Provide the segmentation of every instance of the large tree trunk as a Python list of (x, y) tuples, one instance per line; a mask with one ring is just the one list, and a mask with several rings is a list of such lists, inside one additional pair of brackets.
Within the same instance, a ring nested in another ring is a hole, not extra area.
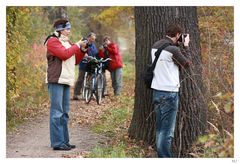
[(200, 40), (196, 7), (135, 7), (136, 44), (136, 72), (135, 95), (135, 101), (133, 117), (129, 130), (130, 137), (140, 140), (144, 140), (146, 144), (155, 145), (155, 114), (153, 110), (152, 99), (152, 91), (145, 88), (142, 78), (142, 73), (146, 69), (146, 65), (151, 62), (150, 50), (154, 42), (164, 37), (167, 25), (171, 23), (178, 23), (183, 28), (185, 32), (190, 34), (190, 49), (192, 53), (190, 57), (192, 60), (193, 66), (187, 70), (181, 70), (180, 81), (181, 79), (180, 98), (180, 102), (176, 126), (174, 142), (173, 143), (175, 157), (179, 157), (188, 156), (187, 151), (198, 136), (204, 132), (204, 127), (206, 123), (206, 111), (207, 107), (204, 100), (202, 76), (200, 46)]

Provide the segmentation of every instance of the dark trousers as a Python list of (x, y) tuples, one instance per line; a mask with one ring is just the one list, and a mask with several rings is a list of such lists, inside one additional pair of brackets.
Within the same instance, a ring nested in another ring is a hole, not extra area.
[(153, 101), (155, 106), (156, 118), (156, 145), (157, 149), (158, 157), (164, 158), (168, 158), (172, 157), (171, 147), (172, 145), (172, 140), (174, 136), (175, 125), (176, 123), (176, 118), (178, 107), (179, 98), (178, 96), (178, 92), (171, 92), (163, 91), (153, 90)]

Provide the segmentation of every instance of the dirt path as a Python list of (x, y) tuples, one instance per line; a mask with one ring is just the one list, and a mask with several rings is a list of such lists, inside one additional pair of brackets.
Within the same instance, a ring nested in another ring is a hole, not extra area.
[(96, 100), (91, 100), (90, 104), (86, 104), (83, 100), (77, 101), (71, 101), (70, 110), (69, 132), (70, 134), (70, 143), (76, 145), (76, 148), (69, 151), (54, 151), (50, 148), (49, 129), (49, 108), (42, 114), (33, 119), (28, 121), (21, 125), (13, 132), (7, 134), (6, 157), (9, 158), (48, 158), (71, 157), (81, 157), (82, 154), (86, 154), (88, 152), (97, 145), (106, 143), (108, 139), (107, 137), (100, 135), (95, 133), (90, 130), (90, 126), (98, 121), (100, 116), (102, 112), (108, 108), (111, 101), (111, 96), (107, 96), (103, 101), (101, 105), (97, 105)]
[(7, 146), (6, 153), (7, 151), (6, 157), (9, 158), (15, 158), (15, 157), (19, 158), (23, 157), (30, 158), (35, 158), (35, 157), (39, 158), (64, 157), (68, 156), (75, 157), (81, 157), (81, 153), (89, 151), (98, 144), (103, 144), (108, 139), (105, 137), (94, 133), (90, 130), (89, 125), (86, 124), (86, 120), (80, 121), (84, 123), (82, 124), (79, 122), (77, 117), (82, 118), (84, 117), (80, 114), (85, 112), (81, 111), (87, 109), (85, 108), (90, 108), (82, 101), (71, 102), (71, 110), (70, 119), (72, 118), (69, 125), (70, 141), (71, 143), (76, 145), (76, 148), (69, 151), (54, 151), (50, 148), (49, 133), (49, 113), (47, 112), (38, 117), (34, 119), (24, 123), (25, 124), (19, 126), (15, 131), (7, 135)]

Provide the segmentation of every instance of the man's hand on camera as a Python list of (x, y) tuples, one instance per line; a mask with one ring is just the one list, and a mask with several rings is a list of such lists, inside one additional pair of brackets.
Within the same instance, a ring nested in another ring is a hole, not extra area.
[(190, 38), (189, 39), (189, 35), (188, 33), (184, 40), (184, 46), (187, 47), (189, 46)]
[(81, 38), (79, 41), (75, 43), (79, 48), (81, 47), (84, 41), (83, 42)]
[(103, 45), (104, 49), (105, 48), (108, 46), (105, 42)]
[(88, 43), (87, 41), (82, 41), (81, 45), (80, 43), (81, 47), (86, 48)]
[(80, 41), (79, 39), (79, 41), (75, 43), (81, 50), (81, 51), (86, 52), (87, 50), (87, 41), (81, 39)]

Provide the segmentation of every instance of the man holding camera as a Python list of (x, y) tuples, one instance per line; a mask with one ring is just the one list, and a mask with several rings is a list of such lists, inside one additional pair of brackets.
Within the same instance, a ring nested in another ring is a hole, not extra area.
[[(114, 95), (118, 97), (121, 93), (122, 87), (122, 69), (123, 65), (122, 56), (120, 53), (119, 48), (117, 44), (111, 41), (109, 36), (105, 36), (103, 40), (103, 46), (100, 50), (100, 54), (99, 52), (100, 57), (108, 56), (111, 60), (109, 61), (108, 70), (109, 70), (111, 74), (112, 86), (114, 91)], [(104, 54), (105, 52), (105, 56)]]
[[(74, 89), (74, 93), (73, 100), (79, 100), (78, 97), (79, 94), (80, 96), (80, 93), (82, 86), (84, 78), (85, 70), (85, 68), (86, 64), (82, 62), (79, 65), (79, 72), (77, 81), (76, 81)], [(96, 34), (92, 32), (91, 32), (84, 41), (87, 43), (87, 52), (88, 56), (96, 57), (97, 59), (98, 55), (98, 50), (94, 43), (96, 39)]]
[[(156, 114), (156, 144), (158, 157), (172, 157), (171, 146), (175, 128), (177, 111), (178, 109), (179, 96), (178, 94), (180, 85), (179, 76), (179, 69), (188, 67), (192, 63), (183, 55), (189, 55), (189, 34), (182, 34), (182, 29), (179, 25), (173, 24), (167, 27), (166, 32), (166, 37), (154, 43), (151, 50), (152, 61), (154, 61), (155, 56), (155, 52), (165, 44), (169, 44), (170, 45), (163, 49), (157, 62), (154, 72), (154, 77), (151, 86), (153, 90), (153, 99), (154, 107)], [(183, 50), (178, 47), (179, 42), (182, 42), (179, 44), (183, 44)]]

